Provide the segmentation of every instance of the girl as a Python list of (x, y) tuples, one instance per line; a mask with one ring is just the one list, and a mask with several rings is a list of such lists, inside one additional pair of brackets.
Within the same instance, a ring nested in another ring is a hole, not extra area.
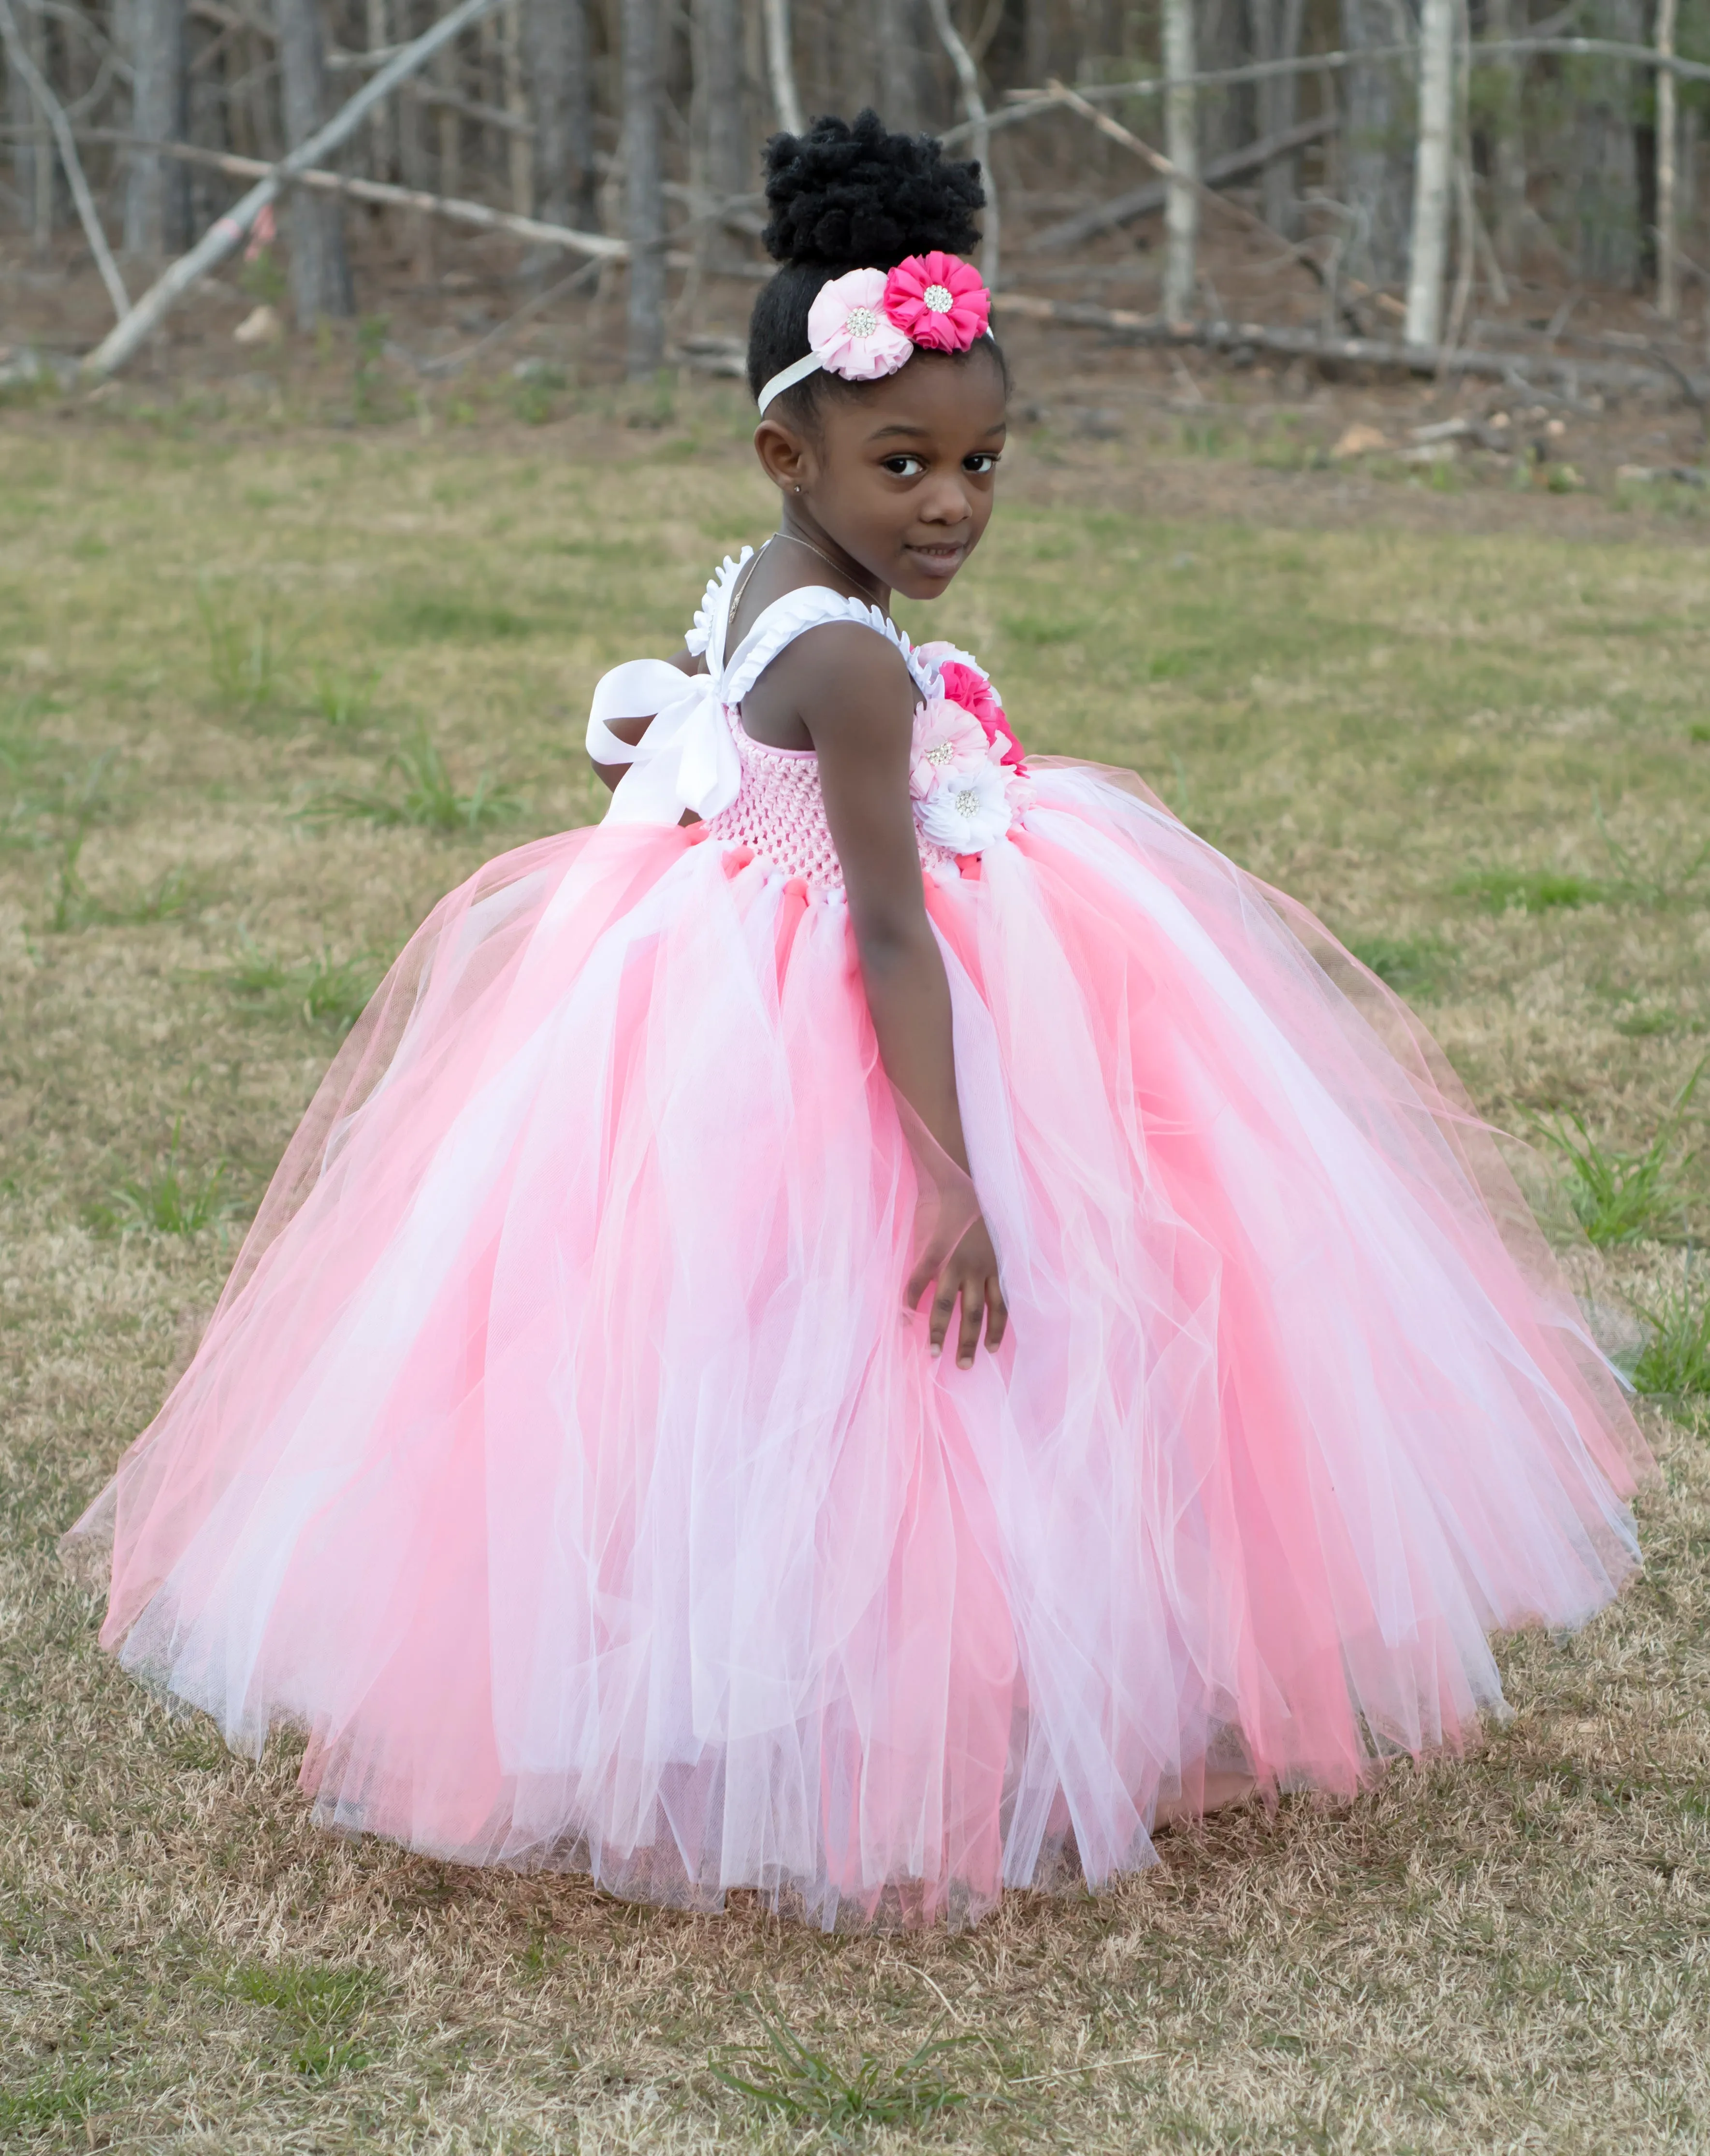
[(1153, 1860), (1153, 1825), (1257, 1788), (1354, 1791), (1391, 1758), (1456, 1746), (1501, 1698), (1489, 1631), (1584, 1622), (1637, 1562), (1627, 1509), (1643, 1446), (1489, 1140), (1407, 1014), (1298, 909), (1240, 872), (1118, 773), (1022, 754), (993, 684), (967, 654), (910, 643), (888, 617), (891, 593), (932, 598), (959, 572), (989, 519), (1004, 439), (1005, 373), (970, 251), (978, 177), (866, 115), (770, 146), (768, 244), (783, 264), (756, 304), (750, 348), (758, 454), (783, 503), (774, 537), (716, 576), (678, 658), (620, 666), (598, 689), (588, 747), (615, 793), (603, 824), (521, 847), (444, 901), (409, 945), (335, 1064), (276, 1177), (198, 1357), (76, 1532), (112, 1540), (108, 1645), (251, 1752), (282, 1722), (308, 1733), (302, 1777), (321, 1819), (465, 1862), (576, 1866), (619, 1893), (706, 1910), (742, 1887), (827, 1925), (973, 1918), (1009, 1886), (1106, 1881)]

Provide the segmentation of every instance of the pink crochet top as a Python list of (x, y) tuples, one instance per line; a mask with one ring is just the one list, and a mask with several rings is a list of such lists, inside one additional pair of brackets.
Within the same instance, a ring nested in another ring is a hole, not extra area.
[[(917, 655), (906, 635), (877, 608), (818, 586), (791, 593), (767, 608), (728, 660), (724, 648), (738, 572), (750, 557), (746, 548), (740, 563), (727, 560), (707, 588), (706, 602), (686, 640), (691, 652), (704, 652), (741, 763), (741, 783), (736, 798), (703, 826), (706, 841), (747, 850), (784, 880), (800, 878), (812, 891), (840, 898), (844, 876), (825, 817), (816, 753), (773, 747), (751, 739), (742, 725), (741, 704), (768, 665), (795, 638), (821, 624), (855, 620), (887, 637), (903, 657), (923, 698), (936, 692), (937, 666)], [(916, 829), (922, 868), (942, 875), (957, 872), (957, 855)]]

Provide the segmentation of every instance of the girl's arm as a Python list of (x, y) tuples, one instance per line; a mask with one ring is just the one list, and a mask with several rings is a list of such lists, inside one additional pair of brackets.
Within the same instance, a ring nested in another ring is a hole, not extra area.
[[(639, 742), (652, 721), (652, 715), (627, 718), (609, 722), (610, 732), (621, 740), (633, 746)], [(671, 655), (666, 662), (686, 675), (706, 672), (705, 657), (691, 654), (686, 647)], [(629, 767), (626, 764), (604, 764), (590, 758), (593, 769), (609, 791), (614, 790)]]
[[(966, 1173), (968, 1165), (958, 1101), (948, 988), (942, 959), (927, 915), (908, 780), (916, 689), (897, 652), (865, 628), (829, 624), (798, 639), (768, 669), (768, 705), (793, 702), (817, 750), (827, 819), (843, 870), (866, 996), (886, 1072), (943, 1150)], [(1008, 1323), (994, 1250), (983, 1219), (977, 1218), (939, 1271), (931, 1319), (932, 1351), (942, 1349), (958, 1298), (962, 1305), (956, 1360), (964, 1368), (973, 1363), (983, 1316), (988, 1348), (996, 1348)]]

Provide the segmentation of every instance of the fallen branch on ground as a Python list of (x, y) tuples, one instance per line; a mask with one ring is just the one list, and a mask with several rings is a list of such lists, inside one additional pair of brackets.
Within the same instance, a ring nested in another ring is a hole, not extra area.
[[(1167, 200), (1168, 182), (1160, 179), (1122, 193), (1046, 228), (1029, 239), (1026, 253), (1056, 252), (1160, 210)], [(1237, 178), (1323, 138), (1338, 129), (1339, 117), (1333, 112), (1320, 115), (1209, 162), (1199, 177), (1204, 186), (1209, 188)], [(1288, 244), (1266, 226), (1266, 232), (1281, 244)]]
[(995, 308), (1018, 316), (1106, 331), (1125, 341), (1163, 346), (1194, 346), (1225, 352), (1250, 350), (1333, 364), (1360, 364), (1425, 376), (1460, 373), (1525, 383), (1531, 377), (1556, 382), (1573, 390), (1594, 389), (1617, 393), (1661, 390), (1687, 394), (1695, 402), (1710, 395), (1710, 380), (1690, 376), (1682, 370), (1615, 364), (1584, 364), (1548, 355), (1414, 346), (1363, 337), (1331, 338), (1309, 330), (1225, 321), (1171, 325), (1163, 317), (1001, 291), (993, 296)]
[[(294, 172), (292, 184), (380, 206), (398, 208), (506, 234), (522, 239), (603, 260), (627, 260), (629, 250), (625, 241), (603, 234), (588, 233), (500, 211), (473, 200), (435, 195), (426, 192), (341, 174), (319, 167), (306, 167)], [(239, 177), (264, 177), (280, 169), (264, 162), (187, 144), (162, 142), (151, 145), (159, 154)]]

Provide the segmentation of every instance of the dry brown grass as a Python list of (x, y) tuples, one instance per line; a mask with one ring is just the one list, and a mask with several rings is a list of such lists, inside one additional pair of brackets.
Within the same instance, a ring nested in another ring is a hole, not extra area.
[[(137, 1693), (95, 1647), (95, 1600), (61, 1574), (54, 1540), (156, 1405), (230, 1258), (219, 1221), (190, 1236), (100, 1224), (126, 1179), (147, 1187), (177, 1127), (180, 1183), (255, 1197), (336, 1036), (303, 1009), (312, 961), (382, 963), (437, 894), (501, 843), (589, 814), (578, 716), (601, 666), (676, 634), (716, 552), (766, 526), (736, 400), (711, 392), (656, 432), (502, 437), (194, 439), (91, 423), (17, 424), (0, 449), (0, 1316), (6, 1423), (0, 1452), (1, 2144), (33, 2149), (659, 2151), (812, 2147), (832, 2129), (769, 2114), (715, 2077), (708, 2053), (760, 2038), (766, 2002), (827, 2059), (895, 2067), (933, 2033), (968, 2038), (938, 2067), (966, 2102), (930, 2118), (846, 2129), (868, 2148), (1590, 2150), (1700, 2147), (1710, 2113), (1710, 1465), (1705, 1417), (1647, 1415), (1666, 1473), (1642, 1506), (1649, 1569), (1621, 1605), (1574, 1640), (1518, 1640), (1502, 1650), (1516, 1717), (1465, 1762), (1403, 1771), (1355, 1805), (1244, 1811), (1166, 1838), (1163, 1867), (1096, 1902), (1016, 1898), (972, 1936), (823, 1940), (739, 1909), (716, 1922), (625, 1908), (571, 1881), (465, 1872), (308, 1828), (284, 1746), (253, 1768)], [(1132, 762), (1231, 851), (1309, 901), (1411, 987), (1484, 1106), (1506, 1121), (1570, 1107), (1606, 1147), (1642, 1146), (1709, 1041), (1710, 875), (1673, 891), (1710, 808), (1702, 686), (1710, 629), (1710, 557), (1637, 520), (1621, 544), (1372, 527), (1322, 533), (1100, 509), (1101, 481), (1030, 470), (1022, 451), (1013, 507), (942, 625), (989, 656), (1035, 745)], [(384, 761), (424, 721), (465, 798), (484, 764), (518, 793), (516, 819), (471, 834), (301, 817), (326, 793), (403, 789)], [(1594, 1269), (1601, 1299), (1679, 1278), (1682, 1250), (1664, 1240), (1614, 1252)]]

